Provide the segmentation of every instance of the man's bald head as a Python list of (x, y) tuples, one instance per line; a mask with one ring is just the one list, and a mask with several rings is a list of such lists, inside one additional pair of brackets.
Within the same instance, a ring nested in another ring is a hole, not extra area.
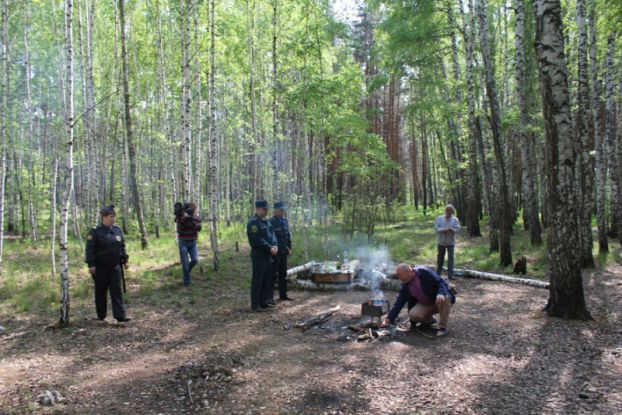
[(396, 268), (395, 272), (398, 277), (399, 280), (404, 283), (408, 283), (413, 277), (414, 275), (414, 271), (411, 266), (405, 263), (400, 263)]

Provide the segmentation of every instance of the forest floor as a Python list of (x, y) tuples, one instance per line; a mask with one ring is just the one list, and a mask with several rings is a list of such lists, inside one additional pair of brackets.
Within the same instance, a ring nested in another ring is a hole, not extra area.
[[(243, 250), (226, 258), (226, 266), (217, 276), (212, 270), (194, 276), (194, 285), (189, 289), (182, 287), (178, 264), (153, 264), (141, 271), (160, 282), (148, 290), (144, 279), (132, 278), (130, 269), (127, 310), (133, 320), (126, 324), (95, 321), (90, 291), (73, 304), (71, 325), (65, 329), (54, 328), (57, 311), (11, 313), (7, 308), (0, 308), (0, 323), (7, 329), (0, 337), (0, 414), (161, 414), (184, 413), (219, 414), (565, 414), (622, 414), (622, 266), (613, 260), (602, 269), (584, 273), (587, 300), (594, 322), (568, 321), (546, 317), (542, 310), (548, 291), (525, 286), (466, 279), (457, 279), (458, 300), (451, 312), (449, 335), (435, 340), (416, 333), (394, 331), (392, 336), (361, 342), (346, 327), (359, 322), (362, 301), (369, 300), (369, 292), (318, 292), (290, 290), (294, 302), (279, 303), (277, 308), (263, 313), (248, 312), (248, 283), (249, 268), (248, 252)], [(339, 304), (342, 308), (323, 324), (303, 332), (294, 324)], [(36, 403), (37, 395), (48, 389), (58, 391), (64, 399), (50, 408)], [(392, 303), (397, 293), (387, 293)]]

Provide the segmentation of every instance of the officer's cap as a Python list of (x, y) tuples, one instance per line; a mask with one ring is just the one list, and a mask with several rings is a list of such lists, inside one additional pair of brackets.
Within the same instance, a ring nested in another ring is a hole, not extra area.
[(287, 205), (286, 204), (285, 202), (280, 201), (275, 203), (274, 203), (273, 207), (275, 208), (273, 209), (285, 209)]
[(268, 202), (264, 200), (256, 200), (255, 203), (255, 207), (258, 208), (268, 208)]
[(115, 214), (114, 207), (113, 203), (109, 205), (104, 206), (100, 209), (100, 213), (103, 217), (104, 216), (111, 214)]

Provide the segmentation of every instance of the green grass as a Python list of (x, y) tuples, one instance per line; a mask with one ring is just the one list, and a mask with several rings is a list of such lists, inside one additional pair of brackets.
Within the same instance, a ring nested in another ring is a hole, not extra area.
[[(219, 230), (220, 268), (218, 272), (213, 272), (208, 229), (204, 230), (199, 241), (203, 273), (195, 278), (196, 284), (188, 289), (182, 286), (181, 268), (173, 230), (163, 232), (160, 239), (150, 238), (148, 250), (142, 251), (136, 231), (128, 236), (127, 250), (130, 256), (130, 268), (125, 274), (130, 289), (124, 300), (128, 303), (141, 302), (160, 307), (177, 309), (188, 315), (199, 312), (197, 305), (206, 296), (215, 299), (215, 306), (231, 307), (248, 300), (231, 298), (231, 288), (238, 292), (248, 292), (250, 285), (250, 262), (245, 224), (239, 223), (228, 226), (222, 223)], [(400, 209), (394, 217), (406, 219), (397, 223), (379, 223), (371, 242), (364, 233), (344, 234), (339, 223), (332, 223), (324, 227), (292, 223), (294, 249), (289, 261), (290, 267), (312, 260), (337, 260), (346, 251), (350, 258), (355, 258), (359, 246), (388, 247), (392, 261), (434, 265), (436, 261), (436, 244), (432, 221), (440, 212), (430, 212), (424, 216), (422, 212)], [(0, 316), (10, 316), (16, 313), (57, 313), (59, 306), (59, 280), (60, 262), (57, 258), (57, 276), (51, 273), (49, 241), (42, 241), (33, 246), (29, 241), (6, 239), (2, 274), (0, 278)], [(499, 267), (499, 253), (489, 251), (488, 237), (468, 238), (465, 228), (457, 238), (455, 267), (510, 274), (513, 267)], [(82, 308), (90, 310), (92, 306), (93, 284), (83, 260), (85, 253), (76, 240), (69, 244), (71, 309)], [(524, 231), (521, 223), (516, 223), (512, 240), (513, 259), (525, 254), (528, 259), (528, 277), (546, 278), (547, 260), (546, 246), (531, 247), (528, 232)], [(617, 241), (610, 240), (610, 254), (599, 255), (597, 244), (594, 245), (594, 258), (600, 269), (615, 261), (622, 262), (621, 251)], [(482, 221), (482, 231), (487, 228)]]

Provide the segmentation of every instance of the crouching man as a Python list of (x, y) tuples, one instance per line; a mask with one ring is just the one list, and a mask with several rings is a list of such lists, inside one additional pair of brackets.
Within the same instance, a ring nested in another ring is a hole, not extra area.
[(397, 266), (396, 273), (402, 284), (397, 299), (383, 323), (384, 326), (394, 323), (403, 307), (407, 302), (412, 329), (418, 324), (423, 327), (429, 327), (436, 323), (434, 315), (439, 314), (437, 337), (448, 335), (448, 322), (451, 306), (455, 303), (456, 297), (450, 290), (446, 282), (434, 271), (428, 267), (422, 266), (413, 267), (403, 263)]

